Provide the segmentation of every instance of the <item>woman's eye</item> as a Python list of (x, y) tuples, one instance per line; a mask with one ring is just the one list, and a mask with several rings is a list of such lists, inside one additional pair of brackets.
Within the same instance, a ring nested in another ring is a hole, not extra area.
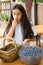
[(19, 16), (21, 13), (18, 13)]
[(16, 14), (14, 13), (13, 15), (20, 15), (22, 13), (18, 13)]

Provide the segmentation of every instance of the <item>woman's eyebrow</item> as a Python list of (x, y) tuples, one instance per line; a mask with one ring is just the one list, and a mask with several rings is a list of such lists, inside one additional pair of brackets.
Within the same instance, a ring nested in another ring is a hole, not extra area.
[(17, 12), (20, 13), (22, 12)]

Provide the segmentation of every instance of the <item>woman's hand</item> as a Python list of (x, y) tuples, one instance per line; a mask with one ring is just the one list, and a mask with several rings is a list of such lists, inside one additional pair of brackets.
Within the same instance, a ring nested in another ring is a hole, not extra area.
[(34, 38), (31, 39), (25, 39), (23, 42), (23, 44), (29, 44), (29, 42), (37, 40)]
[(16, 19), (12, 21), (12, 26), (15, 28), (17, 25), (18, 24)]
[(31, 39), (25, 39), (23, 42), (23, 44), (29, 44), (30, 40)]
[(7, 35), (5, 36), (8, 37), (13, 37), (14, 31), (14, 30), (17, 25), (18, 24), (16, 19), (12, 21), (12, 25)]

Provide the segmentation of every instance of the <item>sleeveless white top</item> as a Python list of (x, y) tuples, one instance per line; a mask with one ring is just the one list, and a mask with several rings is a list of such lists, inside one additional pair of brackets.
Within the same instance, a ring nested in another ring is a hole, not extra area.
[[(23, 32), (21, 28), (21, 24), (20, 23), (16, 26), (15, 31), (14, 40), (15, 40), (17, 44), (22, 44), (23, 42), (23, 35), (22, 34)], [(33, 25), (32, 28), (34, 35), (35, 37), (37, 35), (36, 30)]]
[(23, 40), (22, 29), (21, 28), (21, 24), (20, 23), (16, 26), (15, 31), (14, 40), (15, 40), (17, 44), (22, 44)]

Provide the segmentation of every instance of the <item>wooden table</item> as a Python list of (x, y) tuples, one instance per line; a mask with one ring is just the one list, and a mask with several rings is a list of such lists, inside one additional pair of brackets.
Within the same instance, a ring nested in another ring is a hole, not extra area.
[(39, 46), (41, 46), (40, 38), (42, 34), (43, 36), (43, 25), (37, 25), (33, 26), (36, 28), (37, 35), (38, 34), (36, 38), (37, 40), (38, 43), (39, 41)]
[[(1, 60), (0, 61), (0, 65), (28, 65), (24, 63), (19, 59), (21, 58), (17, 59), (16, 61), (10, 63), (4, 62)], [(43, 65), (43, 59), (42, 61), (41, 59), (40, 64), (37, 65)]]

